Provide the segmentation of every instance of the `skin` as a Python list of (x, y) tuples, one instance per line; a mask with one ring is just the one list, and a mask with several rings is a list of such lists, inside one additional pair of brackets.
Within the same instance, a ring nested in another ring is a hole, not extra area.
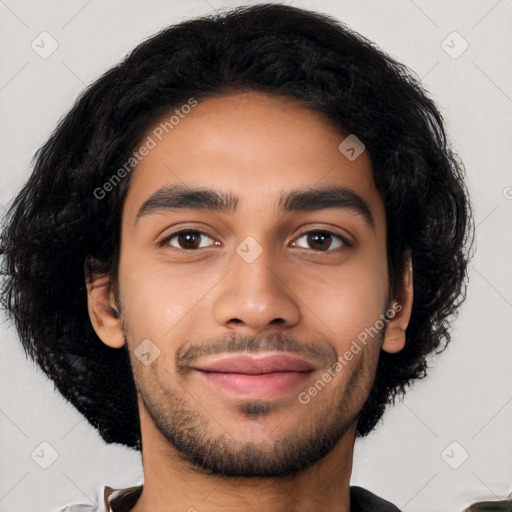
[[(122, 214), (118, 303), (108, 276), (98, 276), (87, 284), (91, 323), (104, 343), (117, 349), (128, 343), (137, 388), (143, 447), (144, 490), (132, 511), (233, 511), (237, 510), (298, 511), (311, 510), (350, 511), (349, 487), (357, 416), (370, 391), (380, 349), (392, 353), (402, 350), (412, 305), (412, 268), (407, 265), (400, 300), (401, 309), (387, 324), (385, 331), (371, 340), (306, 406), (297, 399), (298, 392), (308, 390), (356, 340), (398, 297), (389, 297), (386, 251), (386, 223), (384, 205), (373, 179), (371, 161), (366, 151), (351, 162), (337, 149), (344, 136), (316, 113), (291, 100), (255, 92), (239, 92), (202, 101), (167, 134), (134, 169)], [(248, 353), (244, 340), (256, 343), (255, 355), (274, 353), (275, 340), (287, 338), (304, 355), (308, 347), (318, 347), (323, 356), (311, 359), (315, 368), (307, 381), (291, 392), (257, 400), (232, 395), (181, 363), (184, 349), (193, 345), (198, 351), (194, 364), (221, 357), (225, 349), (208, 356), (207, 349), (230, 337), (236, 354)], [(140, 208), (156, 190), (175, 184), (212, 188), (239, 196), (236, 212), (224, 213), (198, 209), (161, 209), (136, 217)], [(277, 208), (281, 194), (297, 188), (309, 189), (320, 186), (337, 186), (349, 189), (365, 201), (373, 218), (373, 227), (358, 213), (346, 208), (280, 213)], [(191, 462), (170, 440), (170, 431), (177, 431), (195, 447), (217, 446), (225, 464), (241, 460), (240, 454), (250, 454), (246, 469), (259, 467), (260, 475), (232, 477)], [(300, 450), (309, 439), (315, 441), (325, 432), (335, 438), (326, 453), (299, 471), (264, 477), (265, 469), (276, 468), (292, 447)], [(152, 363), (144, 366), (133, 351), (147, 338), (161, 351)], [(250, 235), (263, 251), (249, 264), (235, 249)], [(317, 229), (345, 237), (350, 247), (334, 236), (318, 243), (304, 236)], [(189, 241), (170, 236), (183, 228), (208, 234)]]

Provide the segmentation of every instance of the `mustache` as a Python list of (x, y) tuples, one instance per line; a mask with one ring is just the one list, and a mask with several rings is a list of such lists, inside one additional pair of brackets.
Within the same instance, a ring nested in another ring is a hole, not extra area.
[(294, 338), (278, 333), (272, 333), (263, 337), (238, 335), (236, 332), (216, 339), (201, 342), (193, 341), (186, 342), (178, 351), (176, 357), (176, 368), (177, 374), (184, 376), (192, 371), (191, 365), (201, 358), (226, 353), (254, 353), (271, 351), (280, 352), (287, 352), (302, 355), (313, 362), (317, 363), (320, 367), (328, 367), (336, 361), (338, 356), (333, 346), (326, 340), (307, 344), (299, 342)]

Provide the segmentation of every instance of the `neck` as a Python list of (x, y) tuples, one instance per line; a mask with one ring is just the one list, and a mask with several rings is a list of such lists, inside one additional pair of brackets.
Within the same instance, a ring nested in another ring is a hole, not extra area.
[(142, 421), (144, 487), (141, 495), (131, 512), (146, 512), (154, 510), (161, 512), (200, 512), (252, 510), (264, 510), (268, 512), (300, 512), (306, 510), (321, 510), (325, 512), (350, 512), (349, 486), (352, 467), (355, 427), (348, 430), (329, 454), (309, 468), (293, 476), (275, 478), (234, 478), (218, 475), (205, 474), (182, 459), (174, 447), (161, 435), (150, 421)]

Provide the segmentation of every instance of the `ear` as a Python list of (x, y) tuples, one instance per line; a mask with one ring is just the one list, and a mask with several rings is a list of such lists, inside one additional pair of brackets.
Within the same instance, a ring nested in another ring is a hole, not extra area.
[(411, 255), (409, 254), (406, 261), (402, 278), (402, 285), (400, 295), (392, 301), (391, 310), (388, 314), (390, 319), (387, 326), (382, 347), (383, 350), (389, 353), (396, 353), (402, 350), (405, 345), (405, 332), (410, 320), (412, 310), (413, 298), (413, 272)]
[(113, 348), (121, 348), (125, 343), (125, 339), (121, 321), (117, 308), (113, 291), (110, 280), (110, 277), (98, 274), (92, 275), (86, 273), (86, 281), (88, 304), (88, 311), (91, 322), (94, 329), (99, 338), (107, 345)]

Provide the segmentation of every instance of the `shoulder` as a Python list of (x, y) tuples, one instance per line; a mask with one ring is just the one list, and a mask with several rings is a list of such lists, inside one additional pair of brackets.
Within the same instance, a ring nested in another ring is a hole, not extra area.
[(69, 505), (59, 509), (55, 512), (97, 512), (98, 508), (97, 505), (76, 504), (74, 505)]
[[(128, 512), (132, 508), (142, 492), (143, 485), (142, 484), (122, 489), (115, 489), (109, 486), (103, 486), (99, 496), (98, 503), (102, 502), (104, 507), (105, 512)], [(99, 509), (98, 504), (72, 504), (59, 509), (55, 512), (98, 512)]]
[[(351, 512), (401, 512), (396, 506), (365, 489), (357, 486), (350, 487), (351, 508)], [(125, 511), (130, 509), (122, 507), (124, 505), (129, 507), (133, 505), (140, 494), (142, 490), (142, 486), (138, 486), (125, 489), (115, 490), (106, 485), (104, 490), (105, 504), (109, 507), (105, 510), (111, 510), (109, 505), (114, 505), (115, 500)], [(97, 511), (97, 505), (75, 504), (77, 505), (69, 505), (56, 511), (57, 512), (90, 512)]]
[(366, 489), (357, 486), (353, 486), (350, 488), (351, 508), (351, 512), (400, 512), (400, 509), (391, 503), (377, 496)]

